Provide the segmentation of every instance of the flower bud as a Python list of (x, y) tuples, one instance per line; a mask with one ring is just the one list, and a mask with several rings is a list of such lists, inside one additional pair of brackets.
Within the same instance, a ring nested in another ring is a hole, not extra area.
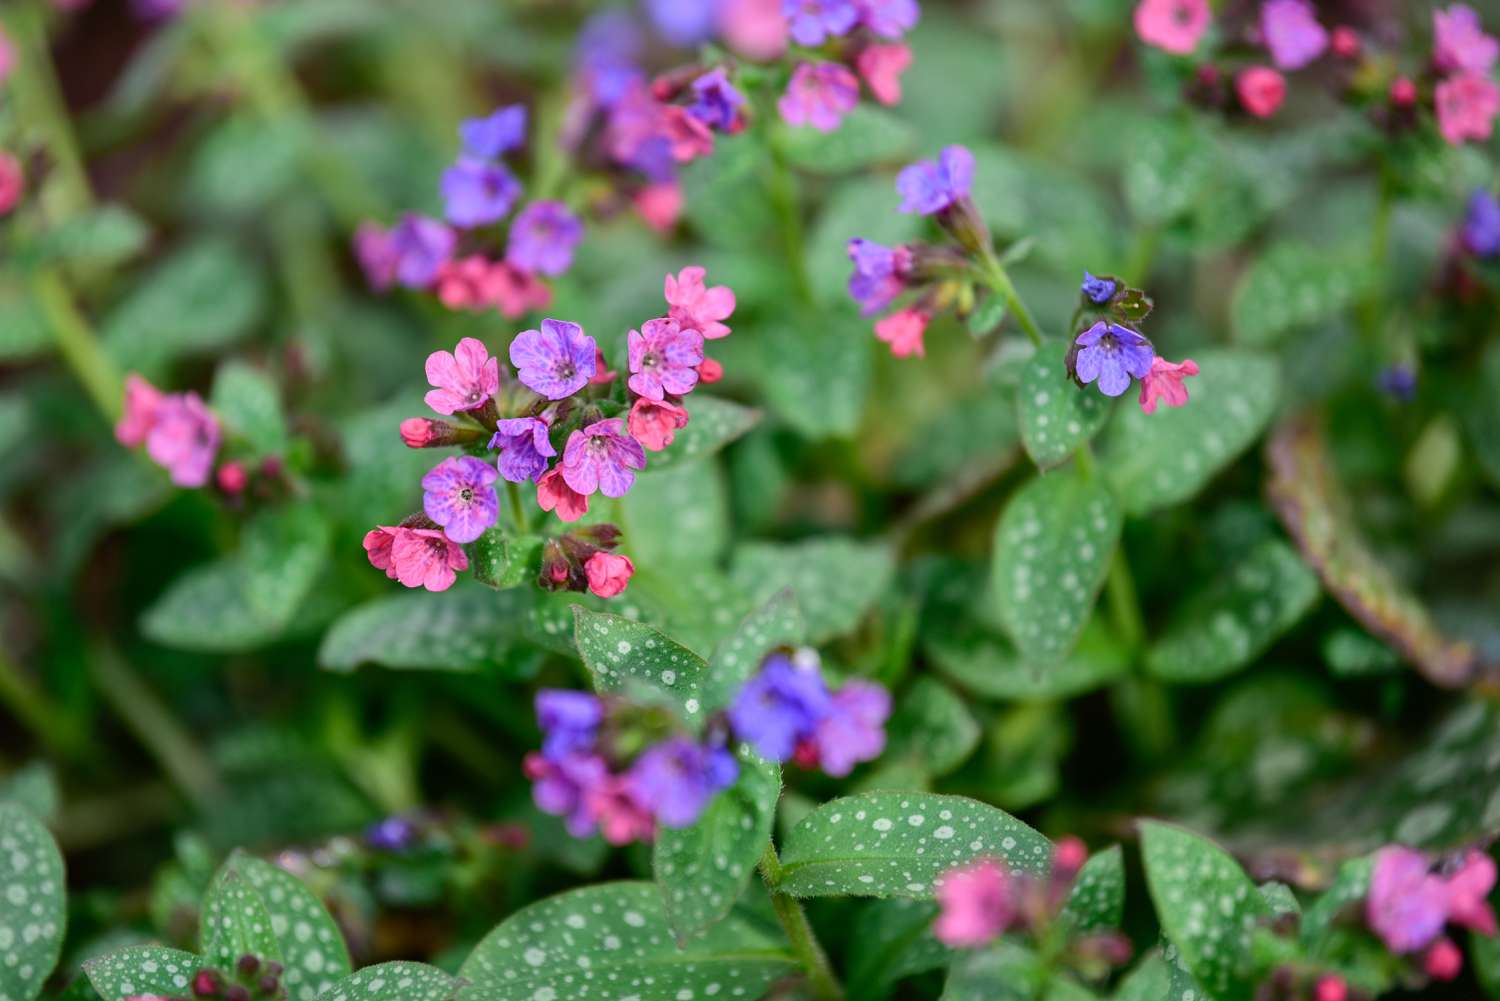
[(441, 420), (422, 417), (414, 417), (403, 421), (400, 426), (400, 433), (404, 443), (410, 448), (420, 448), (439, 447), (476, 442), (482, 438), (484, 433), (478, 429), (456, 426)]
[(634, 564), (627, 556), (600, 551), (590, 556), (584, 564), (589, 590), (596, 595), (603, 598), (615, 597), (624, 591), (634, 571)]
[(1335, 56), (1342, 59), (1351, 60), (1358, 58), (1362, 50), (1360, 38), (1353, 28), (1342, 25), (1334, 28), (1331, 34), (1330, 47)]
[(699, 380), (701, 384), (712, 384), (721, 380), (723, 376), (723, 367), (721, 363), (713, 359), (705, 357), (699, 368)]
[(244, 954), (239, 957), (236, 964), (236, 971), (239, 977), (247, 979), (255, 976), (260, 968), (260, 960), (252, 954)]
[(236, 984), (228, 987), (225, 991), (223, 996), (226, 1001), (251, 1001), (251, 995), (249, 989), (241, 985)]
[(1336, 975), (1325, 975), (1316, 982), (1314, 993), (1314, 1001), (1347, 1001), (1348, 995), (1347, 985), (1343, 978)]
[(1438, 980), (1447, 981), (1455, 979), (1462, 970), (1463, 958), (1457, 946), (1449, 938), (1441, 938), (1428, 949), (1423, 959), (1423, 969), (1431, 977)]
[(975, 257), (980, 257), (993, 251), (990, 233), (981, 213), (966, 194), (954, 199), (937, 214), (938, 221), (964, 250)]
[(224, 493), (232, 496), (237, 495), (244, 491), (248, 483), (248, 475), (242, 463), (231, 461), (221, 464), (216, 472), (216, 482), (220, 490)]
[(1415, 105), (1417, 98), (1417, 92), (1416, 85), (1408, 78), (1403, 76), (1395, 79), (1390, 86), (1389, 95), (1391, 103), (1398, 108), (1409, 108)]
[(211, 968), (199, 970), (192, 982), (192, 993), (196, 998), (217, 998), (222, 987), (222, 979), (218, 971)]

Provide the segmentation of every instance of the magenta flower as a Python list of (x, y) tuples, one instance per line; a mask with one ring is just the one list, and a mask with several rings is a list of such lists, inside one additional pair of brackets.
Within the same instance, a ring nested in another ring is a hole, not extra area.
[(847, 253), (855, 268), (848, 282), (849, 295), (861, 306), (862, 315), (871, 316), (884, 310), (906, 290), (911, 270), (912, 258), (910, 249), (903, 244), (893, 248), (856, 237), (848, 242)]
[(424, 216), (407, 214), (390, 233), (390, 249), (395, 259), (395, 279), (406, 287), (424, 288), (431, 284), (440, 268), (452, 255), (456, 242), (456, 236), (451, 229), (440, 221)]
[(449, 540), (460, 543), (473, 542), (498, 519), (498, 498), (493, 486), (499, 475), (495, 467), (473, 456), (455, 456), (445, 459), (425, 475), (421, 482), (424, 492), (424, 511), (431, 520), (442, 527)]
[(915, 307), (908, 307), (896, 311), (877, 321), (874, 328), (877, 338), (889, 344), (893, 356), (900, 358), (916, 355), (920, 357), (925, 355), (924, 335), (931, 316), (923, 310)]
[(795, 126), (807, 125), (825, 133), (838, 129), (844, 116), (855, 108), (858, 102), (859, 88), (858, 78), (847, 68), (840, 64), (828, 62), (804, 63), (797, 66), (777, 106), (784, 121)]
[(597, 826), (597, 815), (590, 801), (594, 795), (609, 779), (608, 767), (601, 757), (591, 754), (572, 753), (553, 758), (530, 752), (523, 761), (523, 772), (533, 783), (533, 800), (543, 812), (565, 818), (565, 825), (569, 833), (576, 837), (586, 837), (594, 833)]
[(524, 144), (527, 126), (527, 111), (524, 105), (512, 105), (499, 108), (487, 116), (463, 121), (460, 125), (459, 132), (464, 152), (471, 157), (488, 160), (493, 160)]
[(20, 160), (13, 154), (6, 152), (0, 152), (0, 216), (8, 215), (19, 203), (25, 191), (25, 176)]
[(1440, 878), (1430, 873), (1428, 859), (1419, 852), (1394, 844), (1382, 849), (1376, 855), (1366, 905), (1366, 921), (1394, 953), (1418, 952), (1438, 937), (1447, 919), (1448, 889)]
[(828, 38), (842, 36), (851, 30), (858, 21), (859, 13), (851, 0), (783, 0), (782, 11), (788, 22), (791, 37), (801, 45), (813, 47), (823, 44)]
[(425, 364), (425, 372), (430, 385), (436, 387), (425, 395), (424, 400), (435, 412), (446, 415), (479, 408), (499, 391), (499, 361), (489, 355), (485, 345), (475, 338), (462, 338), (453, 352), (437, 351), (429, 355)]
[(1312, 5), (1304, 0), (1266, 0), (1261, 9), (1260, 26), (1263, 41), (1277, 67), (1288, 71), (1300, 69), (1320, 57), (1328, 47), (1329, 37), (1327, 30), (1318, 22)]
[(1490, 72), (1500, 54), (1500, 43), (1484, 31), (1478, 14), (1466, 4), (1454, 4), (1443, 10), (1434, 10), (1433, 15), (1434, 49), (1433, 60), (1437, 69), (1444, 73), (1458, 71), (1485, 74)]
[(1189, 358), (1177, 364), (1157, 356), (1153, 358), (1149, 372), (1141, 380), (1139, 401), (1142, 411), (1149, 415), (1155, 412), (1159, 401), (1170, 407), (1180, 407), (1187, 404), (1189, 397), (1184, 378), (1199, 374), (1199, 366)]
[(641, 397), (636, 399), (628, 416), (627, 423), (629, 434), (645, 448), (651, 451), (661, 451), (672, 443), (676, 431), (687, 425), (689, 418), (688, 410), (666, 400), (656, 401)]
[(537, 483), (537, 496), (538, 506), (545, 512), (555, 511), (560, 520), (566, 523), (575, 522), (588, 512), (588, 497), (574, 490), (564, 481), (561, 467), (555, 467), (540, 477)]
[(569, 488), (586, 497), (597, 490), (607, 497), (622, 497), (629, 491), (634, 481), (634, 470), (644, 469), (646, 465), (645, 451), (640, 444), (623, 432), (624, 421), (618, 417), (598, 421), (570, 434), (560, 465), (563, 479)]
[(1454, 923), (1467, 927), (1491, 938), (1497, 934), (1496, 916), (1487, 899), (1496, 882), (1498, 868), (1490, 855), (1480, 850), (1469, 850), (1459, 868), (1446, 879), (1448, 919)]
[(1194, 51), (1209, 26), (1211, 15), (1208, 0), (1143, 0), (1135, 7), (1133, 19), (1136, 32), (1143, 42), (1176, 55), (1188, 55)]
[(856, 59), (856, 68), (875, 99), (883, 105), (892, 106), (899, 103), (902, 95), (900, 77), (912, 63), (912, 54), (910, 48), (902, 43), (870, 45), (861, 50)]
[(675, 277), (669, 274), (665, 278), (664, 296), (669, 306), (668, 316), (684, 328), (696, 330), (707, 340), (715, 340), (730, 335), (731, 329), (721, 321), (731, 316), (736, 307), (736, 299), (733, 291), (726, 286), (705, 287), (706, 270), (700, 266), (690, 266), (682, 269)]
[(1444, 139), (1452, 145), (1460, 145), (1468, 140), (1484, 141), (1489, 139), (1496, 115), (1500, 113), (1500, 88), (1488, 76), (1474, 73), (1462, 73), (1451, 77), (1438, 84), (1435, 91), (1435, 102), (1440, 131)]
[(667, 393), (680, 396), (692, 391), (698, 380), (697, 366), (703, 361), (703, 336), (696, 330), (682, 328), (677, 321), (669, 318), (657, 318), (644, 322), (640, 331), (632, 330), (628, 333), (628, 367), (632, 374), (628, 381), (629, 388), (642, 397), (653, 400), (662, 400)]
[(533, 417), (519, 417), (499, 420), (496, 431), (489, 443), (489, 448), (501, 450), (496, 464), (499, 474), (508, 482), (519, 483), (536, 480), (547, 468), (547, 459), (557, 454), (549, 439), (550, 426), (545, 420)]
[(355, 255), (365, 276), (367, 283), (372, 290), (382, 292), (390, 288), (396, 279), (399, 262), (391, 232), (371, 222), (365, 222), (357, 228), (353, 241)]
[(541, 330), (526, 330), (516, 336), (509, 348), (510, 362), (517, 367), (520, 381), (545, 398), (555, 400), (566, 398), (585, 386), (594, 375), (598, 348), (593, 339), (585, 335), (581, 326), (571, 322), (545, 318), (541, 323)]
[(1019, 916), (1010, 874), (1002, 864), (994, 860), (986, 859), (950, 871), (942, 876), (935, 893), (942, 910), (933, 925), (934, 935), (946, 945), (956, 948), (977, 948), (988, 944), (1004, 932)]
[(834, 693), (827, 713), (817, 724), (811, 739), (816, 749), (817, 761), (823, 771), (834, 777), (846, 777), (857, 763), (876, 759), (886, 746), (885, 723), (891, 713), (891, 699), (887, 689), (873, 682), (851, 680)]
[(217, 419), (195, 392), (171, 394), (162, 398), (145, 441), (147, 453), (157, 464), (167, 469), (173, 482), (182, 487), (200, 487), (208, 482), (221, 439), (221, 429)]
[(583, 225), (563, 203), (555, 201), (538, 201), (530, 204), (518, 214), (511, 227), (507, 242), (506, 261), (522, 270), (553, 276), (562, 274), (570, 268), (575, 248), (583, 236)]
[(1079, 381), (1085, 384), (1095, 382), (1104, 395), (1114, 397), (1122, 395), (1128, 388), (1132, 378), (1143, 379), (1149, 374), (1155, 356), (1149, 341), (1137, 332), (1118, 324), (1099, 321), (1074, 339), (1078, 349), (1075, 364), (1075, 372)]
[(123, 414), (115, 427), (116, 438), (124, 446), (135, 447), (144, 443), (155, 422), (164, 395), (137, 373), (130, 373), (125, 380), (125, 393)]
[(1282, 104), (1286, 93), (1286, 83), (1281, 73), (1274, 69), (1264, 66), (1251, 66), (1240, 71), (1235, 78), (1235, 90), (1242, 107), (1253, 116), (1264, 119), (1274, 114)]
[(471, 228), (498, 222), (508, 214), (521, 193), (521, 185), (503, 164), (487, 162), (468, 157), (462, 157), (444, 172), (441, 179), (441, 190), (445, 204), (445, 215), (450, 222), (461, 228)]
[(898, 174), (896, 187), (903, 200), (898, 210), (908, 213), (915, 212), (925, 215), (931, 215), (949, 207), (969, 195), (973, 179), (974, 161), (972, 153), (964, 146), (952, 145), (943, 149), (936, 160), (917, 162), (906, 167)]
[(917, 0), (855, 0), (860, 22), (877, 36), (888, 39), (899, 39), (917, 23), (920, 13)]
[(14, 46), (4, 31), (0, 28), (0, 85), (4, 84), (12, 72), (15, 62), (15, 51)]
[(468, 569), (467, 557), (462, 548), (445, 537), (441, 531), (400, 527), (378, 527), (365, 535), (363, 545), (373, 566), (386, 572), (388, 577), (399, 581), (408, 588), (422, 587), (435, 592), (446, 590), (456, 579), (456, 571)]
[(597, 820), (600, 832), (606, 842), (615, 845), (623, 845), (638, 841), (649, 841), (655, 835), (655, 822), (649, 809), (638, 800), (628, 776), (610, 775), (601, 783), (594, 786), (587, 795), (587, 804)]
[(584, 565), (584, 570), (590, 592), (602, 598), (613, 598), (624, 591), (635, 570), (633, 563), (629, 558), (621, 554), (598, 551), (588, 557)]
[(679, 828), (695, 823), (716, 792), (733, 784), (738, 774), (738, 766), (732, 755), (724, 749), (706, 747), (686, 738), (672, 738), (647, 749), (633, 764), (627, 777), (634, 797), (640, 803), (648, 805), (658, 822), (668, 827)]

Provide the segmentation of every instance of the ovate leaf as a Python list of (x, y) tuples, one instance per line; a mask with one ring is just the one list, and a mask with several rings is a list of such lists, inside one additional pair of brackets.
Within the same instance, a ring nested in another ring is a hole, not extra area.
[(700, 393), (694, 393), (685, 405), (689, 412), (689, 424), (676, 432), (672, 444), (665, 449), (650, 456), (649, 467), (654, 471), (670, 467), (677, 464), (709, 457), (745, 434), (760, 421), (762, 413), (737, 403)]
[(873, 792), (833, 800), (813, 810), (791, 831), (781, 851), (781, 875), (776, 889), (798, 896), (845, 895), (931, 899), (935, 883), (946, 871), (984, 857), (1002, 858), (1011, 868), (1040, 875), (1049, 871), (1052, 848), (1046, 838), (1005, 812), (974, 800), (956, 796), (898, 792)]
[(735, 550), (730, 575), (754, 601), (763, 602), (785, 588), (793, 591), (806, 628), (806, 642), (818, 644), (852, 631), (885, 590), (894, 571), (893, 555), (887, 545), (834, 537), (793, 544), (748, 543)]
[(394, 961), (367, 967), (335, 983), (321, 997), (321, 1001), (448, 1001), (456, 996), (464, 985), (462, 980), (426, 964), (404, 961)]
[(116, 204), (105, 204), (61, 223), (38, 238), (23, 254), (24, 264), (39, 265), (59, 263), (105, 267), (120, 263), (140, 251), (150, 236), (146, 223), (128, 209)]
[(140, 623), (143, 634), (155, 642), (183, 649), (221, 653), (248, 650), (272, 641), (279, 635), (284, 624), (272, 621), (260, 614), (250, 600), (242, 561), (235, 558), (225, 558), (190, 570), (177, 578), (143, 614)]
[(232, 866), (226, 865), (216, 876), (206, 896), (200, 918), (200, 951), (205, 965), (231, 970), (241, 956), (250, 954), (265, 962), (285, 963), (281, 943), (274, 931), (270, 914), (263, 900), (252, 884)]
[(1078, 874), (1061, 913), (1062, 919), (1068, 922), (1075, 932), (1086, 932), (1119, 927), (1123, 916), (1125, 889), (1125, 874), (1122, 849), (1117, 844), (1090, 857)]
[(979, 696), (1002, 700), (1067, 698), (1101, 687), (1128, 671), (1130, 658), (1117, 641), (1096, 619), (1083, 632), (1073, 650), (1060, 662), (1049, 665), (1034, 665), (1027, 662), (1006, 639), (972, 624), (949, 630), (936, 631), (924, 641), (924, 650), (941, 672), (967, 690)]
[(755, 362), (760, 388), (769, 408), (784, 422), (806, 438), (849, 437), (858, 429), (871, 382), (872, 353), (876, 345), (871, 322), (861, 318), (849, 307), (842, 305), (824, 312), (802, 311), (784, 312), (753, 333), (759, 353)]
[(286, 451), (288, 435), (277, 384), (263, 371), (242, 361), (230, 361), (221, 367), (216, 375), (210, 405), (222, 420), (229, 432), (242, 438), (249, 444), (256, 455), (276, 455)]
[(1056, 466), (1071, 456), (1080, 445), (1090, 440), (1103, 426), (1109, 415), (1111, 401), (1092, 387), (1082, 388), (1075, 384), (1068, 375), (1064, 362), (1069, 346), (1066, 341), (1048, 341), (1041, 346), (1022, 372), (1016, 396), (1022, 442), (1035, 464), (1044, 469)]
[(804, 627), (794, 594), (788, 589), (777, 593), (743, 620), (733, 633), (716, 648), (709, 662), (701, 697), (705, 712), (711, 713), (729, 706), (743, 684), (754, 675), (765, 656), (776, 647), (797, 645), (803, 641)]
[(697, 723), (701, 718), (701, 686), (707, 667), (705, 661), (695, 653), (651, 627), (616, 615), (592, 612), (575, 605), (575, 642), (581, 658), (593, 677), (596, 690), (602, 693), (652, 694), (672, 705), (688, 722)]
[(516, 640), (530, 608), (528, 597), (520, 588), (497, 592), (483, 588), (458, 586), (443, 592), (409, 591), (359, 606), (339, 618), (325, 635), (318, 656), (321, 667), (347, 672), (366, 662), (390, 668), (480, 671), (503, 661), (503, 654)]
[(270, 917), (272, 931), (278, 942), (285, 967), (282, 980), (291, 1001), (312, 1001), (352, 971), (351, 961), (340, 930), (320, 900), (300, 880), (284, 869), (259, 859), (240, 854), (233, 857), (225, 864), (246, 879), (260, 898)]
[(918, 679), (897, 701), (895, 711), (888, 726), (889, 740), (883, 759), (887, 764), (902, 758), (915, 762), (929, 777), (942, 776), (959, 767), (973, 752), (980, 740), (980, 727), (962, 698), (946, 685), (930, 677)]
[(1366, 262), (1349, 253), (1292, 242), (1273, 244), (1243, 274), (1234, 292), (1230, 307), (1231, 318), (1238, 341), (1253, 346), (1268, 346), (1279, 342), (1288, 332), (1328, 320), (1342, 313), (1364, 293), (1372, 273)]
[(500, 589), (516, 587), (536, 579), (540, 573), (543, 537), (536, 535), (511, 536), (501, 529), (491, 527), (467, 549), (474, 578), (489, 587)]
[(287, 625), (304, 602), (317, 578), (324, 570), (332, 532), (316, 502), (300, 502), (283, 508), (266, 510), (251, 520), (244, 531), (240, 556), (246, 597), (255, 616), (279, 631)]
[(13, 802), (0, 802), (0, 997), (29, 1001), (37, 996), (57, 962), (66, 927), (65, 886), (63, 860), (55, 842), (40, 820), (26, 808)]
[(83, 969), (89, 983), (103, 1001), (122, 1001), (139, 996), (184, 996), (189, 995), (191, 980), (200, 968), (200, 958), (186, 951), (156, 946), (133, 946), (84, 963)]

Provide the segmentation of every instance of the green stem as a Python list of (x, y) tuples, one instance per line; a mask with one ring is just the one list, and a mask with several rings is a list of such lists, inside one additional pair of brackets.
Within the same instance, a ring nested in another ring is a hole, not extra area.
[(1022, 299), (1004, 267), (992, 252), (986, 251), (980, 261), (982, 275), (992, 290), (1005, 298), (1008, 307), (1015, 315), (1022, 329), (1034, 345), (1040, 347), (1043, 339), (1042, 334), (1035, 320)]
[(86, 746), (81, 735), (45, 694), (35, 688), (29, 680), (22, 675), (19, 668), (4, 652), (0, 650), (0, 704), (4, 704), (21, 724), (33, 732), (47, 750), (60, 757), (76, 759), (82, 755)]
[(775, 889), (782, 877), (782, 869), (773, 844), (768, 842), (759, 864), (762, 876), (770, 891), (773, 907), (795, 955), (805, 972), (814, 998), (818, 1001), (842, 1001), (844, 993), (798, 899)]
[(506, 484), (515, 525), (518, 533), (526, 533), (528, 526), (528, 521), (517, 484), (508, 480)]
[(812, 288), (806, 265), (805, 243), (795, 179), (790, 166), (772, 138), (768, 136), (766, 144), (770, 152), (771, 167), (767, 180), (768, 194), (772, 202), (788, 261), (798, 293), (805, 303), (813, 302)]
[(83, 159), (80, 154), (50, 55), (41, 3), (15, 5), (3, 20), (20, 47), (16, 63), (16, 76), (13, 83), (22, 119), (37, 131), (51, 156), (59, 184), (46, 186), (60, 193), (59, 203), (50, 206), (60, 218), (70, 216), (92, 205), (93, 195)]
[[(1389, 257), (1390, 245), (1390, 227), (1395, 192), (1388, 167), (1382, 166), (1379, 184), (1377, 205), (1372, 223), (1371, 244), (1371, 261), (1374, 273), (1378, 276), (1384, 275)], [(1377, 280), (1372, 283), (1370, 292), (1362, 305), (1359, 317), (1363, 334), (1367, 340), (1373, 341), (1379, 336), (1382, 311), (1382, 291), (1385, 287), (1385, 281)]]
[(1116, 630), (1122, 640), (1134, 656), (1145, 639), (1145, 628), (1132, 575), (1122, 547), (1117, 547), (1110, 566), (1106, 585), (1108, 601)]
[(123, 410), (122, 378), (87, 322), (78, 310), (60, 276), (55, 270), (47, 269), (38, 272), (32, 279), (33, 293), (56, 339), (60, 352), (106, 420), (112, 423), (118, 420)]

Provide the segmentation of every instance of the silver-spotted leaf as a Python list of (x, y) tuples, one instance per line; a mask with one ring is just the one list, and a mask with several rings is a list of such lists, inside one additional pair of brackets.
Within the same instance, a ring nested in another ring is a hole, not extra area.
[(884, 592), (895, 570), (892, 550), (884, 544), (830, 536), (794, 544), (748, 543), (735, 550), (731, 566), (731, 576), (756, 603), (764, 602), (783, 589), (792, 589), (806, 628), (806, 641), (817, 645), (852, 631)]
[(1292, 331), (1329, 320), (1341, 314), (1365, 292), (1372, 274), (1366, 249), (1354, 247), (1355, 253), (1291, 242), (1273, 244), (1253, 262), (1241, 277), (1230, 302), (1230, 314), (1237, 341), (1252, 346), (1274, 345)]
[(763, 659), (772, 649), (783, 646), (795, 646), (803, 641), (804, 627), (794, 594), (789, 589), (777, 593), (747, 616), (734, 631), (713, 651), (702, 687), (701, 698), (705, 712), (713, 712), (728, 706), (744, 683), (755, 674)]
[(1108, 849), (1090, 856), (1076, 878), (1061, 913), (1062, 919), (1068, 921), (1076, 932), (1085, 932), (1118, 927), (1123, 917), (1125, 890), (1125, 874), (1122, 849), (1117, 844)]
[(464, 986), (464, 981), (434, 967), (420, 963), (404, 961), (392, 961), (365, 968), (340, 980), (328, 988), (320, 997), (320, 1001), (447, 1001), (456, 997)]
[(340, 617), (325, 635), (317, 658), (322, 667), (337, 671), (350, 671), (366, 662), (391, 668), (478, 671), (495, 665), (518, 635), (529, 611), (528, 596), (519, 589), (495, 591), (484, 588), (459, 586), (443, 592), (412, 591), (382, 598), (357, 607)]
[(1016, 394), (1019, 427), (1024, 448), (1038, 467), (1046, 469), (1062, 463), (1101, 429), (1109, 415), (1112, 402), (1094, 387), (1080, 387), (1071, 380), (1063, 361), (1070, 347), (1066, 341), (1048, 341), (1041, 346), (1022, 372)]
[(256, 455), (275, 455), (286, 451), (288, 431), (276, 382), (265, 372), (243, 361), (234, 360), (223, 364), (216, 374), (210, 401), (213, 409), (223, 422), (228, 431), (242, 438), (249, 444)]
[(1004, 637), (975, 626), (936, 632), (924, 640), (924, 650), (942, 673), (973, 694), (994, 699), (1050, 699), (1071, 697), (1103, 686), (1126, 673), (1130, 665), (1127, 653), (1097, 618), (1085, 628), (1073, 650), (1060, 662), (1039, 667), (1027, 662)]
[(941, 681), (928, 677), (918, 678), (899, 698), (887, 728), (890, 740), (882, 757), (886, 763), (903, 758), (915, 762), (925, 775), (932, 777), (945, 775), (962, 765), (978, 745), (981, 737), (980, 726), (961, 697)]
[(602, 693), (650, 694), (663, 698), (693, 724), (702, 718), (701, 686), (708, 667), (702, 657), (650, 626), (617, 615), (592, 612), (575, 605), (575, 642), (580, 656), (593, 677), (596, 690)]
[(122, 1001), (139, 996), (187, 996), (190, 992), (191, 980), (200, 968), (200, 960), (196, 955), (181, 950), (156, 946), (133, 946), (113, 952), (99, 958), (85, 962), (83, 968), (85, 976), (102, 1001)]
[(673, 443), (663, 450), (652, 454), (649, 460), (649, 468), (654, 471), (711, 456), (752, 429), (760, 420), (762, 415), (759, 411), (728, 400), (695, 392), (685, 404), (690, 416), (688, 424), (675, 432)]
[(230, 865), (225, 865), (216, 875), (204, 899), (199, 928), (200, 952), (205, 965), (231, 970), (242, 955), (253, 955), (262, 961), (284, 963), (280, 941), (274, 931), (270, 914), (253, 884)]
[(57, 962), (66, 926), (64, 862), (55, 841), (40, 820), (26, 808), (14, 802), (0, 802), (0, 997), (29, 1001), (37, 996)]
[(331, 530), (318, 505), (308, 502), (263, 511), (248, 523), (243, 534), (240, 559), (244, 577), (244, 590), (254, 615), (279, 631), (285, 627), (304, 602), (317, 578), (326, 566)]
[(282, 981), (290, 1001), (312, 1001), (339, 980), (351, 974), (352, 966), (341, 932), (319, 898), (298, 878), (274, 864), (238, 853), (226, 863), (248, 881), (260, 898), (270, 916), (272, 931), (279, 944), (285, 971)]

